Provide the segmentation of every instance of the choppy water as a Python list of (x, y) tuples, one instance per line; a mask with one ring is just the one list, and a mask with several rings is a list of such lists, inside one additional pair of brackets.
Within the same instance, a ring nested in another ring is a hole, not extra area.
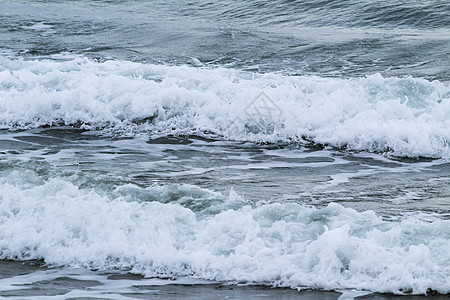
[[(367, 293), (420, 294), (450, 293), (450, 86), (450, 6), (444, 1), (245, 1), (128, 1), (1, 1), (0, 5), (0, 257), (0, 295), (15, 298), (108, 297), (114, 299), (155, 296), (156, 285), (169, 284), (160, 297), (169, 297), (171, 291), (191, 298), (216, 291), (218, 297), (298, 296), (282, 290), (240, 289), (230, 294), (217, 286), (238, 284), (336, 291), (302, 296), (335, 299), (341, 294), (352, 298)], [(36, 267), (23, 260), (37, 260), (47, 267)], [(195, 292), (170, 283), (195, 286)], [(131, 274), (145, 275), (149, 280)]]

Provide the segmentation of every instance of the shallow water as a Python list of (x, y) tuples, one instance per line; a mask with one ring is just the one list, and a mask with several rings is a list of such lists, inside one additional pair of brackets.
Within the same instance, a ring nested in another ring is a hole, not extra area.
[[(84, 269), (47, 269), (42, 266), (42, 262), (25, 262), (3, 261), (0, 264), (0, 283), (9, 290), (0, 291), (0, 295), (9, 299), (22, 299), (28, 296), (34, 299), (87, 299), (178, 299), (182, 297), (186, 299), (211, 299), (212, 297), (222, 299), (226, 298), (239, 299), (299, 299), (325, 299), (333, 300), (345, 297), (349, 298), (381, 300), (390, 299), (404, 299), (400, 296), (354, 291), (338, 291), (302, 290), (284, 289), (242, 284), (238, 285), (231, 285), (210, 281), (186, 279), (170, 279), (146, 278), (125, 272), (115, 271), (104, 272), (88, 271)], [(424, 299), (439, 300), (446, 298), (442, 295), (414, 296), (409, 295), (409, 299)]]
[(424, 294), (440, 299), (450, 292), (450, 209), (450, 100), (449, 73), (450, 30), (449, 7), (440, 1), (367, 2), (309, 1), (219, 1), (77, 1), (3, 1), (0, 5), (0, 249), (0, 295), (14, 299), (34, 298), (74, 299), (86, 297), (119, 299), (146, 298), (219, 298), (392, 299), (400, 295), (418, 299)]

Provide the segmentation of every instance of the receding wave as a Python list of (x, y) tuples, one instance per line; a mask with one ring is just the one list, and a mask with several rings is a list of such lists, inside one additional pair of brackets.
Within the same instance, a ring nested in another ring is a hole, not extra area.
[(147, 134), (151, 137), (173, 135), (206, 134), (228, 139), (261, 142), (278, 142), (311, 143), (364, 151), (387, 152), (400, 156), (450, 157), (450, 88), (447, 83), (409, 77), (402, 78), (392, 77), (385, 78), (378, 74), (365, 77), (344, 79), (307, 76), (286, 76), (279, 74), (260, 74), (220, 68), (213, 69), (145, 64), (120, 61), (95, 62), (82, 57), (66, 58), (59, 60), (23, 60), (0, 57), (0, 128), (6, 130), (19, 130), (60, 124), (77, 126), (89, 130), (103, 130), (103, 133), (124, 136)]

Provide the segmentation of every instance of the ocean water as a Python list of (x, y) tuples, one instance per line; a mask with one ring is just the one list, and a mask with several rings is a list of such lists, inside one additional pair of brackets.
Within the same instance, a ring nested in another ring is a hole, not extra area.
[(394, 297), (444, 299), (450, 294), (450, 7), (446, 1), (261, 1), (147, 1), (131, 0), (91, 1), (5, 1), (0, 3), (0, 296), (12, 299), (136, 299), (171, 298), (202, 299), (218, 298), (343, 299), (390, 299)]

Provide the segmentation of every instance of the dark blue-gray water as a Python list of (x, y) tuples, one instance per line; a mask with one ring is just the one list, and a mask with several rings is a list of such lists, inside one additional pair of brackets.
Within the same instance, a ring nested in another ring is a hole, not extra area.
[(12, 299), (83, 299), (87, 297), (118, 299), (183, 297), (188, 299), (229, 298), (390, 299), (397, 296), (446, 298), (450, 290), (450, 50), (450, 5), (445, 1), (84, 1), (19, 1), (0, 1), (0, 296)]
[(0, 28), (3, 49), (24, 57), (48, 56), (53, 54), (74, 53), (101, 60), (112, 58), (152, 63), (179, 64), (192, 63), (192, 57), (209, 66), (223, 66), (262, 72), (276, 71), (297, 75), (313, 74), (321, 76), (363, 76), (379, 72), (387, 76), (418, 76), (433, 80), (449, 80), (450, 7), (446, 1), (418, 1), (183, 1), (2, 1)]

